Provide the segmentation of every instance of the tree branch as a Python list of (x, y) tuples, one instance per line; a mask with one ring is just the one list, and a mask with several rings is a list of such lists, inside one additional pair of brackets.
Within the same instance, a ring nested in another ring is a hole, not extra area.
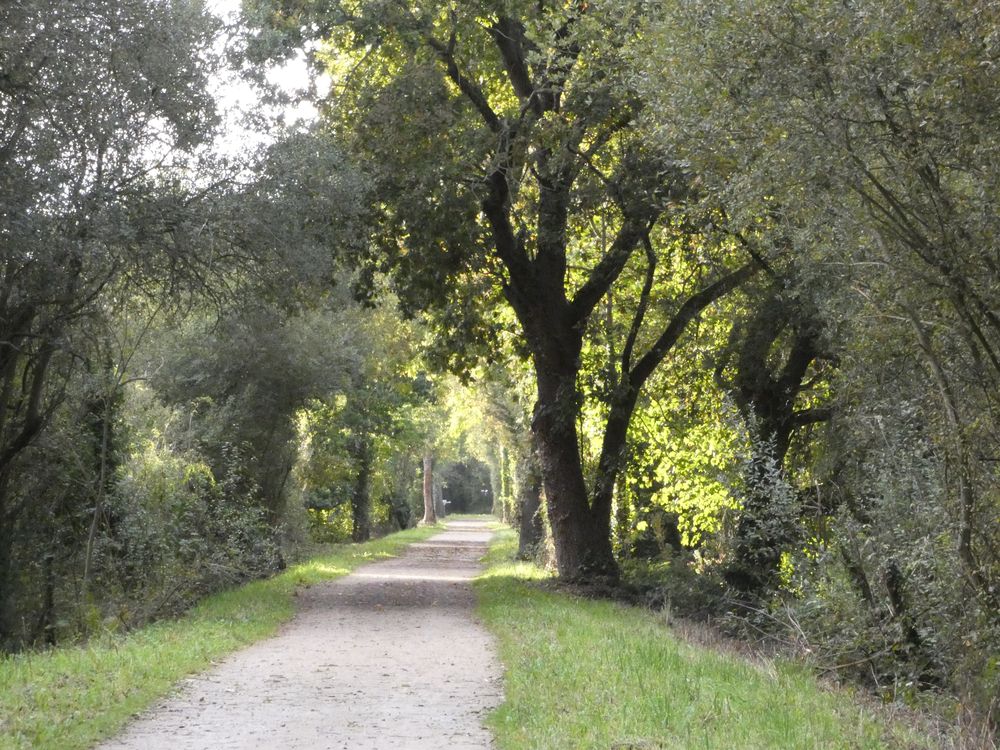
[(779, 277), (764, 257), (760, 254), (749, 240), (739, 231), (733, 231), (729, 233), (737, 239), (751, 257), (757, 262), (767, 275), (775, 279)]
[(570, 303), (570, 317), (578, 322), (586, 319), (600, 300), (620, 275), (637, 245), (648, 232), (648, 224), (635, 219), (626, 218), (608, 251), (591, 271), (587, 280), (577, 291)]
[(515, 93), (522, 101), (530, 103), (536, 114), (540, 115), (542, 112), (540, 99), (535, 95), (536, 91), (525, 57), (526, 36), (523, 24), (507, 16), (501, 16), (487, 29), (494, 40), (499, 50), (512, 87)]
[(825, 407), (813, 407), (794, 412), (792, 418), (793, 426), (797, 428), (811, 424), (829, 421), (832, 416), (832, 409)]
[(654, 344), (639, 361), (628, 375), (630, 385), (636, 389), (640, 388), (676, 343), (690, 322), (708, 306), (728, 293), (753, 276), (759, 269), (757, 262), (750, 262), (688, 298), (677, 312)]
[(48, 367), (55, 349), (50, 346), (42, 346), (33, 365), (28, 365), (31, 372), (31, 381), (28, 389), (26, 413), (20, 430), (0, 454), (0, 470), (5, 469), (15, 457), (31, 443), (45, 425), (48, 415), (42, 411), (42, 400)]
[(500, 118), (491, 107), (480, 87), (467, 78), (460, 70), (454, 55), (454, 43), (455, 37), (454, 31), (447, 45), (432, 37), (427, 36), (427, 43), (437, 54), (440, 60), (444, 63), (449, 77), (470, 101), (479, 113), (486, 125), (495, 133), (503, 132), (503, 124)]
[(623, 350), (621, 358), (621, 372), (623, 376), (628, 373), (631, 367), (631, 362), (634, 346), (646, 314), (653, 284), (656, 265), (656, 255), (647, 230), (642, 239), (647, 259), (647, 267), (644, 282), (639, 301)]
[(805, 376), (809, 366), (819, 353), (816, 344), (816, 334), (807, 317), (801, 326), (796, 328), (795, 335), (788, 358), (778, 377), (778, 385), (781, 393), (787, 398), (792, 399), (801, 389), (802, 381)]
[(524, 288), (530, 277), (530, 262), (525, 251), (523, 241), (515, 233), (511, 224), (508, 210), (509, 206), (509, 190), (505, 170), (497, 169), (487, 177), (485, 182), (488, 192), (482, 203), (482, 208), (490, 227), (497, 255), (507, 269), (514, 286), (507, 291), (516, 293)]

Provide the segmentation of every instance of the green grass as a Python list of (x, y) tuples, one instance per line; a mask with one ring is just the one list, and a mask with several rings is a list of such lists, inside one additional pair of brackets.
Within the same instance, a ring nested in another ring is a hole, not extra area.
[(924, 744), (900, 727), (891, 726), (844, 693), (820, 687), (806, 666), (789, 662), (756, 662), (744, 657), (690, 644), (673, 634), (661, 616), (645, 610), (604, 601), (586, 600), (535, 586), (530, 581), (546, 575), (533, 565), (509, 562), (516, 547), (512, 532), (502, 532), (485, 560), (488, 569), (476, 582), (480, 617), (498, 638), (500, 656), (505, 668), (505, 701), (488, 719), (501, 749), (612, 749), (728, 750), (867, 749), (895, 747), (894, 733), (907, 748)]
[(440, 532), (440, 527), (425, 527), (402, 532), (363, 544), (337, 546), (327, 554), (292, 567), (277, 576), (209, 597), (183, 618), (158, 623), (126, 635), (96, 638), (84, 645), (0, 658), (0, 749), (69, 750), (87, 748), (120, 729), (131, 716), (145, 709), (187, 675), (203, 670), (230, 652), (274, 633), (294, 612), (294, 598), (297, 588), (343, 576), (361, 564), (398, 554), (406, 545)]

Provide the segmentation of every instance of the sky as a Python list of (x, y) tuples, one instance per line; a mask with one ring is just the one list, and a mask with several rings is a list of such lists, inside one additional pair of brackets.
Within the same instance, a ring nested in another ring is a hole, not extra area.
[[(241, 121), (244, 113), (264, 108), (259, 95), (248, 83), (242, 80), (232, 71), (227, 74), (217, 77), (212, 88), (220, 110), (223, 115), (223, 130), (216, 144), (217, 150), (228, 155), (237, 155), (247, 149), (264, 144), (270, 140), (267, 135), (247, 128)], [(267, 77), (270, 82), (286, 92), (293, 95), (308, 84), (310, 73), (303, 53), (281, 66), (275, 66), (268, 71)], [(310, 102), (302, 101), (281, 110), (270, 109), (273, 116), (281, 115), (286, 123), (309, 122), (317, 117), (317, 110)], [(226, 21), (234, 21), (239, 14), (240, 0), (207, 0), (206, 4), (209, 10)], [(321, 92), (328, 84), (322, 79), (316, 82)]]

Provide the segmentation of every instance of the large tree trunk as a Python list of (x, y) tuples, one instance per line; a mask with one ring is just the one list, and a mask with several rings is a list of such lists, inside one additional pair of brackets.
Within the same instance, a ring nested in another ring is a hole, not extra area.
[(610, 513), (602, 517), (602, 507), (592, 511), (582, 469), (576, 422), (579, 409), (576, 403), (576, 369), (561, 374), (545, 372), (536, 364), (538, 379), (538, 397), (532, 427), (537, 447), (545, 490), (549, 521), (553, 531), (557, 569), (561, 577), (568, 580), (599, 577), (617, 577), (618, 569), (612, 551), (610, 535)]
[(437, 518), (434, 505), (433, 486), (433, 456), (428, 454), (423, 457), (423, 490), (424, 514), (421, 524), (426, 525), (432, 525), (437, 523)]

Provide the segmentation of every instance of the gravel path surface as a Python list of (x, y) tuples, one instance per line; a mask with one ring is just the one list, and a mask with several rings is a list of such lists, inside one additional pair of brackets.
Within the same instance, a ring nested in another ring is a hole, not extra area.
[(491, 748), (490, 734), (481, 726), (485, 714), (501, 700), (500, 669), (489, 634), (473, 617), (474, 597), (470, 584), (491, 535), (486, 521), (461, 520), (448, 523), (447, 530), (424, 542), (412, 544), (402, 556), (362, 567), (348, 576), (301, 592), (299, 614), (276, 635), (233, 655), (208, 672), (186, 681), (179, 693), (132, 723), (121, 736), (100, 746), (102, 750), (175, 750), (228, 748), (281, 750), (456, 749)]

